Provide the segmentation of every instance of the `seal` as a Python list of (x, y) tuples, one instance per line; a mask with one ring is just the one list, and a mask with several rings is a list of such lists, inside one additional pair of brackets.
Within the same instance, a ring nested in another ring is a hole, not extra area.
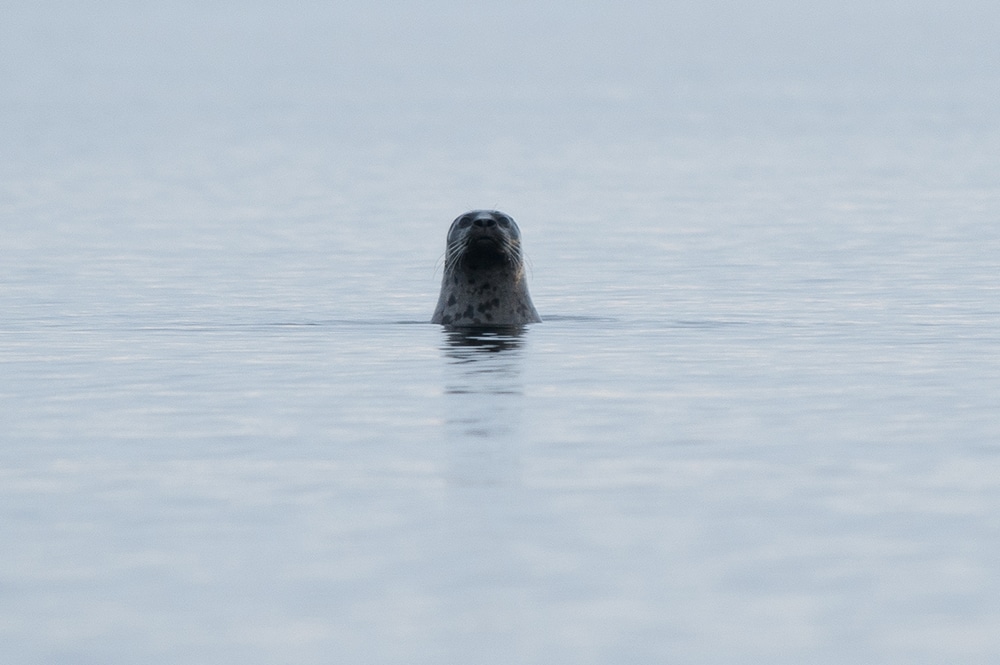
[(456, 327), (488, 327), (517, 326), (541, 321), (530, 297), (526, 283), (520, 229), (510, 216), (496, 210), (476, 210), (465, 213), (454, 220), (448, 232), (444, 267), (440, 295), (431, 322)]

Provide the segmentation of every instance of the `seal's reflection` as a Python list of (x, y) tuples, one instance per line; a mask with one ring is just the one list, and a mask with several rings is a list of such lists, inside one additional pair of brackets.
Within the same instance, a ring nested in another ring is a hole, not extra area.
[(446, 409), (446, 431), (452, 446), (451, 481), (463, 485), (494, 485), (515, 483), (518, 475), (518, 457), (516, 451), (519, 444), (523, 398), (522, 368), (525, 329), (518, 327), (468, 329), (446, 328), (441, 349), (447, 362), (445, 379)]
[(445, 350), (448, 355), (454, 358), (461, 358), (466, 356), (462, 349), (470, 348), (492, 353), (509, 351), (521, 348), (524, 328), (519, 326), (507, 326), (503, 327), (479, 328), (445, 328), (446, 340)]

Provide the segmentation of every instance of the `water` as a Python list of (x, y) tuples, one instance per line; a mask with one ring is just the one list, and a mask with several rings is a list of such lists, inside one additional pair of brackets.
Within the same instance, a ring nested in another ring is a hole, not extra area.
[[(0, 656), (16, 663), (606, 663), (629, 662), (989, 663), (1000, 657), (1000, 480), (999, 131), (993, 5), (861, 4), (810, 12), (770, 2), (658, 7), (439, 4), (418, 12), (389, 4), (298, 5), (24, 6), (5, 18), (0, 180)], [(519, 220), (530, 262), (531, 291), (544, 322), (521, 331), (465, 334), (430, 326), (448, 223), (473, 207), (499, 207)]]

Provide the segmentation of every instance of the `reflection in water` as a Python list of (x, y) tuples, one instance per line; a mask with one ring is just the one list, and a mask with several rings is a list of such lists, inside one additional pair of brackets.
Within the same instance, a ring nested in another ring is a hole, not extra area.
[(450, 478), (456, 483), (464, 485), (495, 485), (516, 482), (518, 467), (517, 447), (520, 433), (523, 386), (521, 376), (525, 328), (446, 329), (442, 351), (448, 362), (446, 369), (446, 424), (448, 439), (454, 444)]
[(522, 346), (522, 338), (525, 328), (517, 327), (475, 328), (445, 328), (447, 337), (445, 351), (448, 356), (458, 359), (469, 356), (463, 350), (468, 348), (486, 352), (500, 352), (518, 349)]

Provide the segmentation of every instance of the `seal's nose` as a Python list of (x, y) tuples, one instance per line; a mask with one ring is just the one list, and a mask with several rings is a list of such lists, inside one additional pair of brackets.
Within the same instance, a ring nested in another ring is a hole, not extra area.
[(474, 225), (481, 228), (487, 228), (495, 226), (496, 222), (493, 218), (489, 217), (490, 218), (478, 218), (473, 221)]

